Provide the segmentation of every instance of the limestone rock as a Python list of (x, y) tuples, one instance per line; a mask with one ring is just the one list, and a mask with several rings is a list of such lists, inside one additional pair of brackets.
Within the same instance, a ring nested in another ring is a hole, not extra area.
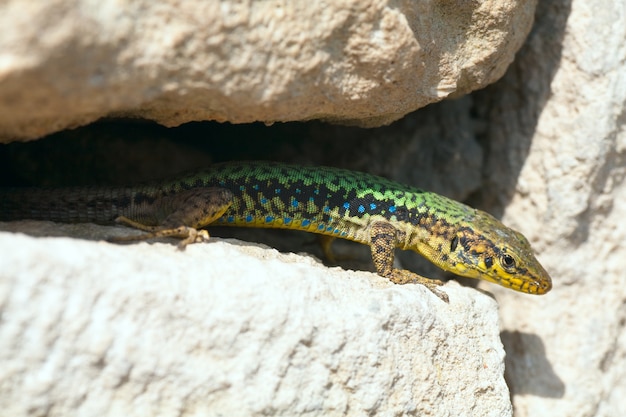
[(626, 416), (626, 284), (624, 262), (626, 254), (626, 134), (626, 6), (624, 2), (574, 1), (539, 2), (536, 25), (513, 65), (502, 80), (476, 96), (477, 108), (485, 107), (487, 131), (484, 139), (491, 145), (491, 154), (486, 163), (486, 194), (508, 205), (503, 221), (523, 231), (533, 243), (540, 259), (553, 278), (553, 290), (544, 297), (523, 297), (492, 287), (500, 303), (507, 360), (507, 379), (511, 388), (517, 417), (566, 416), (593, 417)]
[(531, 28), (536, 0), (428, 1), (353, 0), (340, 2), (266, 1), (249, 2), (190, 0), (184, 2), (174, 1), (53, 0), (41, 1), (8, 0), (0, 4), (0, 140), (29, 139), (67, 128), (86, 124), (103, 117), (141, 117), (172, 127), (188, 121), (211, 120), (239, 123), (258, 121), (268, 122), (319, 119), (369, 126), (384, 125), (432, 102), (478, 89), (500, 78)]
[[(366, 415), (511, 416), (511, 407), (503, 374), (503, 350), (499, 339), (497, 309), (494, 299), (451, 282), (444, 288), (452, 300), (447, 305), (420, 286), (396, 286), (373, 274), (324, 267), (310, 257), (283, 253), (234, 240), (192, 245), (182, 252), (169, 243), (142, 243), (123, 246), (63, 237), (39, 238), (0, 231), (0, 406), (4, 415), (161, 416), (200, 415), (292, 416), (297, 415), (354, 416)], [(57, 225), (45, 222), (0, 223), (1, 229), (34, 233), (99, 237), (125, 232), (129, 229), (88, 225)]]

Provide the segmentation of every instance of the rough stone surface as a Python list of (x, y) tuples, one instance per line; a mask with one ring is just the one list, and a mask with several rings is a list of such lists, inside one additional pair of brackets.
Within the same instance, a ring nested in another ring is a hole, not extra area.
[(507, 380), (512, 391), (516, 417), (566, 416), (571, 417), (626, 416), (626, 293), (624, 261), (626, 254), (626, 70), (626, 3), (583, 0), (540, 2), (535, 28), (504, 79), (477, 95), (476, 100), (487, 116), (486, 143), (490, 143), (491, 153), (487, 158), (486, 194), (497, 197), (507, 206), (504, 221), (523, 230), (534, 244), (544, 265), (553, 277), (553, 291), (544, 297), (522, 297), (491, 287), (497, 293), (504, 330), (503, 339), (507, 353)]
[[(433, 178), (432, 185), (443, 184), (441, 191), (460, 197), (469, 196), (469, 201), (502, 216), (505, 222), (523, 232), (531, 241), (554, 282), (553, 291), (544, 297), (529, 297), (489, 285), (488, 290), (495, 293), (499, 302), (506, 354), (506, 377), (511, 390), (516, 417), (556, 416), (607, 417), (626, 415), (626, 296), (624, 281), (624, 264), (626, 233), (626, 107), (626, 6), (621, 2), (559, 0), (539, 3), (535, 27), (504, 79), (460, 103), (456, 114), (447, 106), (425, 109), (431, 117), (420, 117), (421, 111), (397, 125), (409, 132), (412, 127), (446, 137), (459, 129), (458, 121), (467, 122), (467, 134), (473, 141), (470, 152), (453, 147), (446, 153), (433, 146), (432, 158), (414, 155), (422, 149), (407, 136), (399, 140), (392, 127), (379, 134), (380, 144), (371, 141), (356, 152), (344, 152), (344, 159), (356, 160), (363, 167), (398, 167), (397, 159), (416, 175), (431, 176), (433, 170), (441, 169), (442, 178), (457, 175), (478, 185), (474, 193), (467, 193), (467, 188)], [(481, 157), (474, 176), (459, 170), (459, 164), (473, 165)], [(11, 235), (11, 247), (0, 253), (14, 253), (17, 238)], [(390, 382), (385, 392), (402, 393)], [(390, 154), (399, 156), (393, 161), (384, 159)], [(325, 153), (327, 148), (320, 146), (314, 152)]]
[(183, 2), (175, 1), (54, 0), (36, 1), (11, 0), (0, 4), (0, 136), (3, 140), (36, 138), (62, 129), (86, 124), (106, 116), (144, 117), (171, 126), (194, 120), (213, 120), (237, 123), (259, 121), (266, 122), (319, 119), (373, 126), (389, 123), (416, 109), (450, 96), (457, 96), (482, 87), (501, 77), (530, 29), (537, 0), (433, 1), (352, 0), (339, 2), (267, 1), (245, 2), (192, 0)]
[[(445, 288), (452, 302), (445, 304), (420, 286), (395, 286), (374, 274), (325, 267), (309, 257), (287, 254), (233, 240), (194, 245), (181, 252), (169, 243), (143, 243), (123, 246), (77, 239), (53, 237), (38, 238), (16, 233), (0, 232), (0, 406), (3, 416), (46, 415), (120, 416), (125, 415), (176, 416), (202, 415), (291, 416), (297, 415), (354, 416), (371, 415), (511, 416), (511, 406), (503, 376), (503, 352), (498, 333), (497, 306), (492, 298), (450, 282)], [(56, 225), (45, 222), (0, 223), (2, 229), (44, 235), (68, 235), (98, 237), (127, 233), (128, 229), (87, 225)]]

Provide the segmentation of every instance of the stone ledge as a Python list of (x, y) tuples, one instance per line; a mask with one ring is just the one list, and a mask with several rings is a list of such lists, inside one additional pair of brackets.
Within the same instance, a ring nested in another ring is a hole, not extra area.
[[(18, 233), (0, 232), (0, 370), (0, 406), (8, 415), (17, 416), (47, 413), (57, 415), (307, 415), (452, 415), (511, 416), (509, 392), (503, 377), (503, 350), (500, 342), (496, 302), (480, 292), (450, 283), (445, 287), (452, 301), (447, 305), (419, 286), (395, 286), (372, 273), (328, 268), (308, 256), (280, 253), (272, 249), (234, 240), (221, 240), (190, 246), (182, 253), (169, 243), (142, 243), (123, 246), (64, 237), (33, 237)], [(0, 230), (57, 229), (57, 234), (82, 233), (97, 237), (121, 228), (86, 225), (57, 225), (45, 222), (0, 223)]]

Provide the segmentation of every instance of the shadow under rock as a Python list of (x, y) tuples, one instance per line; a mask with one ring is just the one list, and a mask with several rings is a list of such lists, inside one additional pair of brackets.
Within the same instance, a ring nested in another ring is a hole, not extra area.
[(537, 335), (513, 331), (503, 331), (500, 335), (506, 351), (505, 366), (505, 379), (512, 394), (520, 395), (527, 394), (550, 398), (563, 398), (566, 387), (562, 379), (556, 374), (546, 356), (546, 351), (544, 343)]
[(486, 209), (499, 218), (515, 192), (519, 175), (528, 157), (533, 137), (543, 110), (552, 94), (551, 85), (561, 63), (564, 37), (571, 8), (571, 0), (557, 0), (559, 1), (538, 2), (535, 14), (535, 23), (525, 43), (517, 53), (514, 61), (500, 80), (484, 89), (471, 93), (474, 103), (471, 111), (479, 127), (477, 137), (485, 153), (485, 159), (482, 169), (482, 188), (472, 195), (468, 202), (475, 207)]

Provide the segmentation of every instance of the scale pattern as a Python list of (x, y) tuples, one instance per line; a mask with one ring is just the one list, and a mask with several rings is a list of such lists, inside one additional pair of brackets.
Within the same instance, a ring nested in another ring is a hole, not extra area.
[(437, 194), (401, 184), (378, 176), (341, 169), (324, 167), (306, 167), (264, 162), (243, 162), (239, 163), (216, 164), (210, 169), (168, 184), (164, 188), (172, 193), (200, 186), (214, 186), (227, 188), (232, 191), (235, 197), (232, 205), (218, 221), (222, 224), (240, 226), (282, 228), (291, 228), (369, 243), (368, 237), (361, 233), (366, 225), (373, 220), (383, 218), (395, 224), (402, 224), (401, 229), (413, 229), (419, 225), (439, 225), (444, 229), (445, 225), (471, 221), (475, 210), (460, 203)]
[(507, 227), (489, 214), (442, 196), (369, 174), (328, 167), (306, 167), (267, 162), (238, 162), (213, 165), (207, 170), (186, 175), (174, 180), (155, 182), (133, 187), (109, 188), (19, 189), (0, 189), (0, 221), (26, 219), (78, 222), (110, 223), (125, 217), (125, 224), (147, 231), (153, 231), (155, 236), (176, 235), (178, 225), (187, 231), (203, 227), (214, 221), (223, 225), (296, 229), (360, 242), (371, 246), (373, 261), (379, 273), (397, 283), (415, 282), (430, 284), (412, 272), (393, 268), (393, 247), (416, 251), (441, 268), (459, 275), (487, 280), (518, 291), (543, 295), (551, 289), (551, 279), (535, 257), (529, 243), (523, 235)]

